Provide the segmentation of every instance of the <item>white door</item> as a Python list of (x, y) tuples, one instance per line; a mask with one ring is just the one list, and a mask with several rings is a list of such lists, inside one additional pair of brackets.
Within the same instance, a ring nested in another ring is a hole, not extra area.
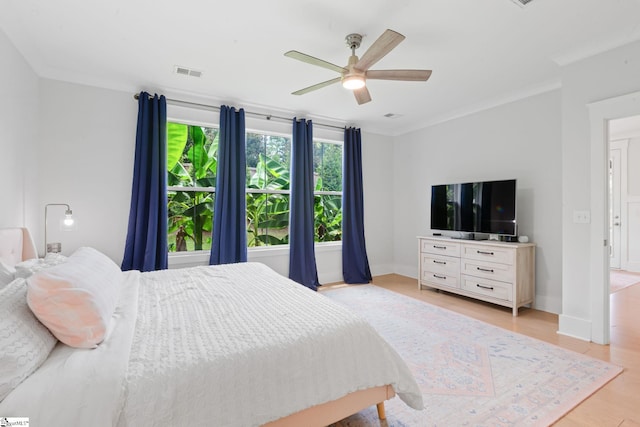
[(617, 269), (621, 268), (621, 176), (620, 172), (621, 168), (621, 149), (610, 149), (609, 174), (609, 195), (610, 201), (609, 205), (610, 237), (610, 268)]

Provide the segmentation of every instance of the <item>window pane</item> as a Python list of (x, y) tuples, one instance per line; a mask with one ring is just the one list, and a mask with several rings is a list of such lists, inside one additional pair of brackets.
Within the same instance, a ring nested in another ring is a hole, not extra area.
[[(176, 252), (202, 250), (210, 250), (213, 212), (213, 200), (214, 194), (210, 190), (204, 191), (203, 187), (215, 188), (216, 180), (218, 138), (219, 128), (190, 125), (172, 122), (167, 122), (167, 159), (168, 181), (169, 190), (167, 194), (168, 200), (168, 236), (169, 252)], [(187, 191), (176, 189), (171, 187), (195, 187)]]
[(268, 172), (267, 176), (268, 188), (273, 189), (289, 189), (291, 143), (289, 138), (277, 136), (268, 136), (266, 142), (266, 157), (268, 160), (267, 164)]
[(315, 241), (318, 242), (340, 241), (342, 236), (342, 195), (316, 195), (314, 199), (314, 213)]
[(167, 125), (167, 156), (168, 186), (174, 186), (215, 187), (215, 178), (217, 166), (218, 129), (170, 122)]
[(315, 189), (319, 191), (342, 191), (342, 145), (315, 141), (314, 144), (314, 171)]
[(284, 190), (289, 190), (290, 154), (290, 139), (285, 137), (254, 133), (247, 133), (246, 145), (247, 167), (247, 184), (248, 188), (261, 189)]
[(168, 191), (168, 240), (170, 252), (201, 250), (209, 250), (211, 246), (211, 236), (214, 199), (213, 193), (200, 191)]
[(258, 246), (288, 244), (289, 224), (289, 194), (246, 193), (247, 207), (247, 239), (249, 247)]
[(258, 164), (260, 160), (260, 155), (265, 153), (265, 143), (263, 135), (252, 133), (246, 133), (246, 154), (247, 176), (247, 180), (246, 185), (255, 188), (264, 188), (265, 184), (260, 183), (265, 179), (263, 171), (260, 175), (256, 175)]

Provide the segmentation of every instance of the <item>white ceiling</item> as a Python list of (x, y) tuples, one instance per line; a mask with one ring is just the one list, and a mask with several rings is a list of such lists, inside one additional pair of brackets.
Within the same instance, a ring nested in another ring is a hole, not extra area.
[[(303, 116), (321, 121), (358, 126), (368, 131), (392, 136), (500, 103), (560, 86), (559, 66), (640, 38), (640, 0), (534, 0), (523, 8), (511, 0), (250, 0), (228, 1), (184, 0), (1, 0), (0, 26), (40, 77), (135, 92), (143, 90), (165, 94), (173, 98), (222, 103), (257, 111)], [(409, 68), (433, 69), (433, 76), (426, 82), (368, 81), (372, 102), (359, 106), (352, 95), (338, 84), (304, 95), (295, 97), (291, 92), (338, 76), (335, 72), (283, 57), (287, 50), (296, 50), (344, 66), (350, 53), (343, 38), (353, 31), (364, 35), (360, 56), (386, 28), (396, 30), (408, 38), (371, 69)], [(174, 74), (176, 65), (203, 71), (200, 79)], [(400, 117), (384, 118), (389, 112)]]

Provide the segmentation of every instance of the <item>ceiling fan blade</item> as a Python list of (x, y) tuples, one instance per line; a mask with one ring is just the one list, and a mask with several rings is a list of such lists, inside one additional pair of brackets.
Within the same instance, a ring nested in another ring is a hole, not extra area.
[(291, 93), (294, 95), (302, 95), (322, 88), (341, 81), (341, 77), (338, 77), (333, 79), (313, 85), (299, 90)]
[(369, 79), (390, 80), (413, 81), (427, 81), (433, 72), (430, 70), (370, 70), (366, 72), (366, 78)]
[(362, 56), (356, 64), (355, 67), (359, 70), (364, 71), (368, 70), (371, 66), (377, 62), (387, 54), (406, 38), (405, 36), (392, 30), (387, 29), (369, 48)]
[(359, 89), (353, 90), (353, 92), (358, 104), (360, 105), (371, 101), (371, 97), (369, 92), (366, 86), (363, 87)]
[(318, 66), (332, 70), (341, 73), (346, 70), (345, 68), (314, 57), (294, 50), (292, 50), (285, 53), (284, 55), (291, 58), (299, 60), (303, 62)]

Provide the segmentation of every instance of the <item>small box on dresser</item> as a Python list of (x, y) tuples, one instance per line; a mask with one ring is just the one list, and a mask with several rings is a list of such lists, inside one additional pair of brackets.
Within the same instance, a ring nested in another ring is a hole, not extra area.
[(513, 316), (517, 316), (519, 307), (529, 304), (533, 306), (535, 295), (535, 243), (514, 243), (495, 241), (482, 241), (460, 240), (443, 237), (419, 237), (419, 276), (418, 283), (419, 289), (426, 287), (439, 289), (512, 308)]

